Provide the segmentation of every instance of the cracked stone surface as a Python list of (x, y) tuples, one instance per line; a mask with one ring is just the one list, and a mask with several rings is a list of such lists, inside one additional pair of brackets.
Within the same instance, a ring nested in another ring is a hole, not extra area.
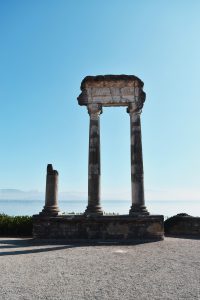
[(152, 243), (129, 245), (105, 245), (97, 244), (92, 246), (76, 244), (77, 245), (66, 244), (60, 241), (54, 242), (48, 241), (44, 242), (33, 241), (28, 239), (0, 238), (0, 264), (1, 268), (0, 287), (0, 295), (1, 300), (42, 299), (55, 300), (60, 299), (89, 300), (100, 299), (131, 300), (136, 299), (141, 300), (158, 299), (156, 300), (177, 299), (186, 299), (184, 300), (200, 299), (200, 240), (188, 239), (166, 238), (164, 241)]
[(145, 94), (143, 91), (143, 82), (137, 77), (133, 75), (100, 75), (96, 76), (88, 76), (84, 78), (81, 84), (81, 88), (82, 92), (78, 98), (79, 105), (98, 104), (105, 106), (127, 106), (131, 103), (137, 105), (141, 107), (145, 99)]

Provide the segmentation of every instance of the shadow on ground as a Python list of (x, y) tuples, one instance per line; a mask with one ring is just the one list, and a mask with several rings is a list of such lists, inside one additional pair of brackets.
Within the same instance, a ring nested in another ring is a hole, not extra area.
[(190, 235), (179, 235), (165, 234), (165, 237), (168, 237), (178, 239), (189, 239), (196, 240), (200, 240), (200, 236)]
[(6, 238), (0, 238), (0, 256), (12, 255), (31, 254), (44, 252), (55, 251), (72, 248), (82, 247), (97, 246), (116, 246), (139, 245), (147, 243), (158, 242), (158, 240), (140, 240), (121, 242), (117, 241), (110, 241), (104, 242), (106, 241), (78, 242), (70, 242), (63, 240), (42, 240), (29, 238), (24, 239)]

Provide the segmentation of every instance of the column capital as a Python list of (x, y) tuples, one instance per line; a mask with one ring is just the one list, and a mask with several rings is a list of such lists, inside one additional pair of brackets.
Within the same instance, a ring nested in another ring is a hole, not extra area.
[(102, 106), (98, 104), (89, 104), (87, 105), (88, 113), (89, 114), (91, 119), (98, 119), (99, 116), (102, 112)]
[(127, 108), (127, 113), (129, 113), (131, 115), (140, 115), (142, 111), (142, 107), (138, 107), (135, 103), (130, 103)]

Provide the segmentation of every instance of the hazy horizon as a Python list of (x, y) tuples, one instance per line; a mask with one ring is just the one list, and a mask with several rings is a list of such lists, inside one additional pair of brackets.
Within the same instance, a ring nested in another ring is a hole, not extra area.
[[(0, 189), (0, 200), (35, 200), (44, 201), (45, 197), (45, 192), (35, 190), (27, 191), (20, 190), (16, 189)], [(87, 193), (83, 194), (84, 193), (78, 193), (74, 191), (69, 192), (65, 191), (67, 192), (58, 192), (58, 197), (59, 201), (86, 201), (87, 199)], [(178, 199), (174, 198), (172, 199), (168, 198), (160, 199), (158, 197), (150, 198), (146, 198), (146, 201), (161, 202), (193, 202), (200, 202), (198, 198), (197, 199), (193, 198), (193, 199), (186, 196), (186, 198), (182, 199)], [(129, 197), (125, 198), (121, 197), (124, 195), (119, 195), (114, 198), (113, 199), (111, 195), (107, 195), (102, 197), (102, 201), (131, 201), (131, 194)], [(145, 190), (145, 194), (149, 195), (148, 194), (149, 191)]]

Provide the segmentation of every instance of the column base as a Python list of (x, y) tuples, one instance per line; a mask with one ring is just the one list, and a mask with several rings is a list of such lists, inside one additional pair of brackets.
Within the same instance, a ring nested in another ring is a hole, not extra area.
[(129, 215), (137, 215), (135, 216), (142, 215), (149, 215), (149, 213), (145, 205), (139, 205), (133, 204), (130, 209), (129, 211)]
[(39, 215), (50, 216), (56, 216), (60, 214), (60, 210), (59, 210), (58, 206), (44, 206), (43, 210), (39, 213)]
[(102, 212), (101, 206), (97, 205), (99, 206), (94, 206), (88, 205), (84, 213), (84, 215), (91, 216), (99, 215), (103, 215), (103, 210)]

